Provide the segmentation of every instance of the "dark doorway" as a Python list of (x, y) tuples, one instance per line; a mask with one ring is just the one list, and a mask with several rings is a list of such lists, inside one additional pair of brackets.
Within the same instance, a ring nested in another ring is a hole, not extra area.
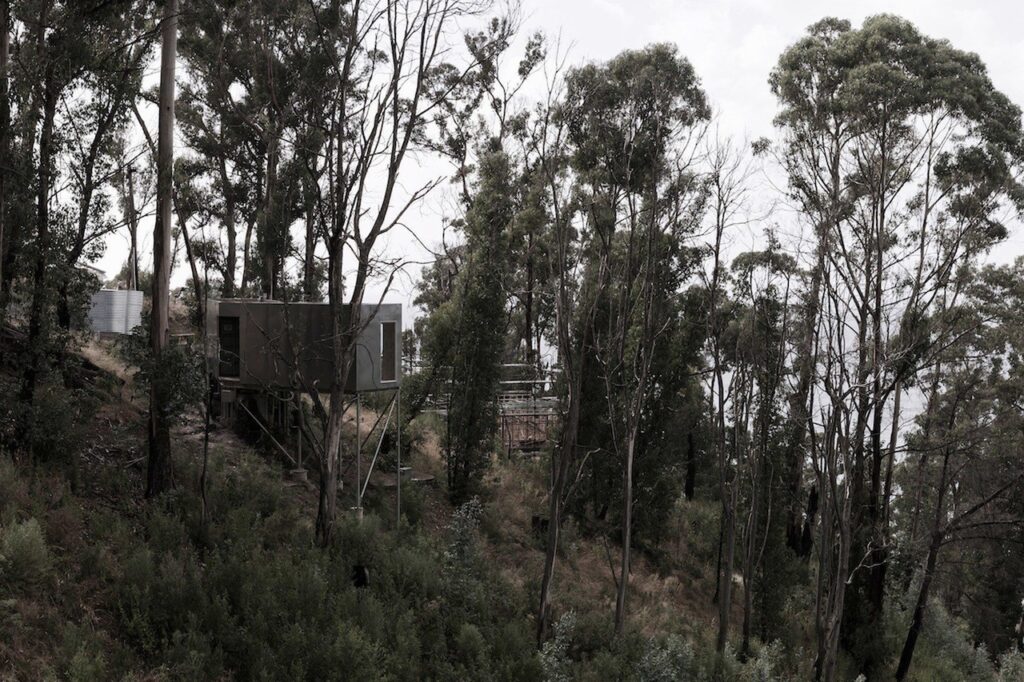
[(239, 318), (220, 316), (218, 320), (218, 334), (220, 342), (220, 350), (219, 359), (220, 365), (219, 372), (221, 377), (240, 377), (240, 331)]
[(392, 382), (397, 380), (398, 341), (397, 336), (397, 323), (392, 321), (381, 322), (382, 338), (381, 361), (381, 382)]

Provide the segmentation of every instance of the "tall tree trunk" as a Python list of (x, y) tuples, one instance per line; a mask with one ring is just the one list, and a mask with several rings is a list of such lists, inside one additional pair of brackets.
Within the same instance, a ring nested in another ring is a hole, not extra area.
[(282, 246), (277, 233), (280, 227), (276, 218), (277, 169), (279, 154), (279, 139), (274, 131), (267, 147), (267, 164), (262, 213), (259, 225), (258, 243), (261, 247), (263, 266), (263, 293), (269, 299), (274, 299), (278, 294), (278, 263)]
[(558, 462), (555, 468), (549, 499), (549, 518), (548, 533), (545, 550), (545, 559), (541, 585), (537, 637), (539, 646), (545, 641), (550, 623), (550, 604), (565, 492), (574, 457), (580, 421), (579, 390), (578, 378), (571, 378), (573, 383), (569, 388), (569, 404), (558, 447)]
[[(224, 198), (224, 214), (221, 219), (226, 233), (227, 247), (224, 263), (222, 291), (222, 298), (232, 298), (235, 294), (235, 275), (237, 267), (237, 232), (235, 218), (236, 207), (234, 195), (234, 190), (227, 172), (226, 159), (222, 154), (219, 159), (219, 171)], [(223, 123), (221, 123), (221, 145), (224, 146), (223, 133)]]
[[(336, 363), (331, 391), (327, 429), (325, 436), (325, 450), (320, 462), (320, 476), (318, 506), (315, 528), (317, 545), (327, 548), (332, 538), (336, 512), (342, 440), (342, 431), (344, 412), (344, 379), (339, 377), (339, 367)], [(338, 359), (337, 352), (343, 327), (341, 316), (344, 298), (343, 277), (343, 242), (337, 237), (331, 241), (329, 253), (330, 270), (328, 280), (328, 301), (332, 315), (335, 356), (335, 364)]]
[[(912, 618), (900, 657), (896, 673), (896, 679), (902, 682), (909, 670), (918, 638), (921, 631), (931, 585), (935, 570), (938, 554), (945, 536), (943, 529), (943, 519), (946, 509), (945, 502), (950, 460), (950, 450), (948, 445), (944, 451), (940, 476), (938, 481), (929, 547), (925, 565), (925, 569)], [(947, 434), (956, 416), (955, 408), (951, 414), (947, 428)]]
[(315, 218), (315, 204), (313, 191), (308, 185), (313, 182), (309, 178), (305, 183), (305, 237), (303, 271), (303, 298), (307, 301), (312, 301), (316, 299), (315, 282), (315, 251), (316, 241)]
[[(44, 96), (40, 97), (39, 88), (33, 88), (28, 109), (20, 118), (21, 137), (17, 153), (12, 149), (14, 136), (8, 131), (8, 148), (12, 152), (3, 156), (4, 163), (15, 164), (22, 176), (26, 177), (34, 172), (35, 146), (36, 133), (42, 114)], [(10, 301), (14, 281), (15, 267), (25, 240), (22, 238), (23, 224), (29, 221), (20, 215), (19, 218), (8, 223), (5, 229), (7, 245), (3, 258), (3, 266), (0, 275), (0, 324), (5, 319), (7, 307)], [(39, 54), (46, 54), (46, 35), (45, 28), (49, 22), (50, 3), (43, 3), (32, 37)], [(8, 21), (12, 21), (9, 0), (7, 1)], [(9, 108), (10, 97), (9, 93), (3, 100)], [(7, 34), (6, 39), (11, 40)]]
[(696, 450), (693, 429), (691, 428), (687, 433), (686, 466), (684, 484), (684, 495), (686, 500), (692, 501), (695, 493), (696, 465)]
[(129, 164), (125, 176), (126, 182), (124, 190), (125, 198), (125, 207), (127, 214), (127, 220), (129, 232), (130, 249), (128, 266), (129, 288), (136, 291), (139, 287), (138, 238), (138, 214), (135, 207), (134, 196), (133, 166)]
[[(751, 638), (753, 614), (753, 597), (757, 571), (757, 549), (759, 514), (762, 495), (768, 495), (769, 491), (761, 489), (761, 467), (754, 465), (756, 469), (751, 478), (753, 482), (749, 514), (744, 535), (743, 552), (743, 615), (741, 637), (740, 655), (744, 661), (751, 653)], [(762, 457), (765, 450), (761, 450)], [(762, 441), (762, 447), (766, 444)]]
[(247, 221), (243, 244), (242, 264), (241, 289), (244, 295), (252, 276), (251, 259), (251, 248), (252, 236), (255, 224), (255, 220), (251, 218)]
[[(10, 37), (9, 30), (10, 19), (9, 0), (0, 0), (0, 282), (4, 282), (4, 263), (6, 251), (5, 243), (7, 205), (6, 201), (8, 166), (11, 162), (9, 147), (10, 111), (8, 66)], [(0, 330), (3, 326), (5, 309), (3, 301), (4, 293), (0, 286)]]
[(941, 546), (942, 534), (939, 530), (935, 530), (932, 535), (932, 540), (929, 546), (924, 573), (913, 613), (912, 619), (901, 653), (895, 677), (897, 681), (902, 681), (909, 671), (917, 641), (923, 626), (925, 612), (937, 561), (938, 552)]
[(525, 359), (526, 363), (532, 365), (536, 360), (533, 344), (534, 332), (534, 294), (533, 243), (533, 233), (532, 228), (528, 234), (526, 269), (526, 290), (524, 304), (524, 334), (526, 355)]
[(592, 325), (584, 323), (578, 345), (574, 345), (571, 330), (573, 312), (570, 302), (568, 278), (568, 243), (552, 174), (547, 178), (551, 182), (557, 244), (557, 295), (555, 301), (555, 323), (557, 334), (558, 361), (561, 365), (566, 383), (567, 408), (557, 450), (558, 460), (554, 473), (549, 501), (549, 523), (537, 621), (537, 640), (540, 647), (545, 640), (550, 623), (550, 606), (561, 521), (570, 473), (574, 467), (581, 415), (580, 402), (589, 335), (594, 330)]
[(716, 592), (719, 609), (719, 626), (716, 641), (716, 651), (723, 654), (728, 638), (729, 614), (731, 607), (732, 576), (734, 565), (735, 531), (735, 481), (730, 480), (731, 469), (726, 451), (725, 396), (724, 383), (717, 339), (714, 341), (714, 380), (717, 391), (716, 435), (719, 469), (719, 491), (722, 508), (720, 522), (720, 537)]
[(798, 353), (797, 385), (789, 400), (789, 421), (786, 432), (785, 450), (783, 456), (785, 487), (788, 493), (787, 520), (787, 544), (799, 556), (804, 556), (801, 540), (804, 523), (801, 490), (805, 459), (803, 447), (809, 420), (808, 408), (815, 362), (814, 351), (814, 340), (821, 294), (822, 274), (827, 246), (824, 237), (819, 237), (817, 262), (811, 273), (811, 281), (805, 304)]
[(49, 197), (52, 179), (53, 135), (55, 114), (59, 96), (52, 60), (47, 67), (44, 83), (43, 119), (40, 140), (37, 197), (36, 257), (33, 272), (33, 285), (27, 344), (30, 356), (23, 378), (19, 397), (22, 404), (28, 408), (28, 413), (22, 422), (21, 431), (22, 441), (31, 454), (33, 443), (34, 400), (38, 378), (46, 358), (46, 324), (48, 294), (46, 277), (51, 240), (49, 226)]
[(227, 250), (223, 275), (222, 294), (223, 298), (233, 298), (235, 294), (235, 275), (237, 267), (237, 239), (235, 223), (233, 201), (226, 205), (224, 224), (227, 240)]
[[(150, 333), (151, 349), (154, 363), (160, 368), (168, 341), (169, 278), (171, 263), (171, 237), (173, 190), (173, 147), (175, 91), (175, 70), (177, 38), (178, 0), (167, 0), (162, 28), (162, 43), (158, 138), (156, 217), (153, 242), (154, 263)], [(167, 388), (159, 370), (152, 381), (149, 426), (149, 449), (146, 496), (154, 497), (172, 486), (172, 469), (170, 435), (170, 416), (167, 411)]]
[(716, 641), (716, 651), (720, 654), (724, 652), (728, 639), (729, 622), (732, 603), (732, 579), (735, 563), (735, 500), (732, 491), (736, 484), (732, 483), (726, 492), (731, 498), (728, 502), (723, 499), (723, 557), (718, 589), (719, 597), (719, 626)]
[(196, 298), (197, 313), (199, 318), (200, 325), (204, 324), (205, 316), (205, 307), (206, 297), (203, 292), (203, 280), (199, 275), (198, 265), (195, 254), (193, 250), (190, 236), (188, 232), (187, 217), (178, 205), (176, 212), (180, 228), (180, 234), (185, 246), (186, 254), (192, 276), (192, 283), (194, 294)]
[[(637, 436), (637, 424), (630, 426), (630, 434), (628, 438), (624, 479), (623, 519), (622, 526), (622, 545), (619, 582), (616, 602), (615, 623), (615, 635), (621, 635), (624, 629), (626, 613), (626, 602), (631, 564), (632, 511), (633, 469)], [(639, 422), (639, 413), (632, 418)]]
[(365, 247), (358, 255), (359, 261), (346, 311), (344, 296), (343, 242), (340, 236), (332, 240), (329, 257), (330, 263), (330, 273), (328, 289), (333, 326), (333, 350), (334, 370), (329, 411), (325, 453), (321, 463), (321, 478), (320, 493), (315, 530), (317, 543), (322, 547), (327, 547), (332, 539), (336, 511), (337, 493), (340, 482), (341, 450), (345, 409), (345, 384), (354, 358), (355, 340), (362, 324), (360, 312), (368, 274), (369, 254)]

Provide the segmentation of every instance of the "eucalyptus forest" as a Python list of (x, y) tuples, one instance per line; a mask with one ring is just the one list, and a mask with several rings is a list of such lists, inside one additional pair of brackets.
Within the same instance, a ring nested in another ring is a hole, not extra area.
[[(487, 0), (0, 0), (0, 679), (5, 680), (968, 680), (1024, 681), (1024, 254), (1013, 251), (1024, 213), (1024, 121), (1020, 107), (995, 86), (983, 58), (892, 13), (792, 27), (788, 47), (763, 64), (763, 87), (775, 101), (770, 135), (752, 138), (725, 133), (718, 104), (681, 43), (639, 43), (609, 59), (591, 59), (516, 3)], [(116, 333), (98, 328), (98, 302), (139, 292), (141, 310)], [(291, 337), (320, 311), (317, 362)], [(283, 317), (279, 336), (255, 309)], [(118, 272), (96, 266), (114, 253)]]

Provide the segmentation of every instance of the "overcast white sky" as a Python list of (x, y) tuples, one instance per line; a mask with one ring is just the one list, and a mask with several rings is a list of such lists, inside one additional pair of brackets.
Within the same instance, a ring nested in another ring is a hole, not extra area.
[[(523, 0), (525, 34), (539, 30), (571, 47), (570, 63), (606, 60), (621, 51), (654, 42), (672, 42), (692, 62), (718, 114), (720, 132), (740, 139), (774, 135), (772, 120), (777, 107), (766, 80), (780, 53), (803, 34), (807, 26), (828, 15), (848, 19), (858, 26), (866, 16), (886, 12), (909, 18), (928, 36), (947, 39), (957, 48), (978, 53), (986, 64), (995, 85), (1019, 105), (1024, 106), (1024, 4), (1018, 0), (866, 0), (854, 3), (834, 0)], [(437, 197), (421, 210), (416, 231), (428, 245), (440, 242), (444, 197)], [(124, 260), (127, 251), (123, 238), (112, 237), (106, 255), (98, 265), (112, 275)], [(407, 303), (412, 299), (419, 266), (413, 266), (388, 299)], [(408, 235), (394, 235), (390, 248), (427, 257)], [(1002, 255), (1024, 253), (1024, 236), (1017, 229)], [(187, 267), (179, 267), (174, 276), (177, 284), (184, 283)], [(409, 169), (411, 178), (434, 171)]]

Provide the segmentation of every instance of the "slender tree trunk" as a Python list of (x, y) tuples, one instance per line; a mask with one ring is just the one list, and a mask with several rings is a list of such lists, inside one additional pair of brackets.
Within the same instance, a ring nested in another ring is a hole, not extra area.
[(139, 287), (138, 236), (138, 216), (135, 205), (134, 196), (133, 166), (129, 164), (126, 174), (125, 200), (130, 243), (129, 264), (129, 288), (136, 291)]
[[(0, 0), (0, 282), (4, 281), (4, 263), (6, 251), (6, 243), (5, 238), (7, 218), (7, 178), (11, 161), (9, 146), (10, 124), (9, 80), (8, 67), (10, 38), (9, 29), (10, 21), (9, 0)], [(3, 326), (5, 314), (4, 293), (0, 286), (0, 330)]]
[[(631, 565), (632, 511), (633, 469), (637, 436), (637, 427), (635, 423), (630, 428), (630, 433), (627, 446), (624, 480), (623, 518), (622, 529), (622, 548), (619, 579), (615, 617), (615, 635), (621, 635), (624, 629), (626, 614), (626, 601)], [(640, 415), (635, 415), (632, 419), (638, 421)]]
[[(558, 448), (558, 462), (555, 470), (549, 498), (549, 518), (548, 533), (545, 551), (545, 560), (541, 586), (537, 636), (539, 646), (545, 641), (550, 623), (550, 604), (557, 553), (564, 496), (575, 453), (580, 417), (578, 382), (569, 387), (569, 405)], [(576, 382), (575, 378), (569, 380)]]
[[(307, 185), (305, 201), (305, 238), (303, 272), (303, 296), (305, 301), (312, 301), (316, 299), (315, 282), (315, 250), (316, 240), (314, 202), (313, 191)], [(313, 181), (308, 179), (307, 184)]]
[(720, 654), (724, 652), (728, 639), (729, 622), (732, 603), (732, 580), (735, 564), (735, 506), (734, 483), (727, 490), (731, 499), (727, 502), (723, 501), (723, 517), (724, 533), (722, 569), (719, 579), (719, 627), (716, 642), (716, 651)]
[[(839, 554), (836, 566), (836, 575), (833, 582), (832, 595), (832, 602), (828, 618), (825, 653), (823, 665), (823, 677), (826, 682), (833, 682), (836, 677), (842, 621), (845, 608), (845, 587), (849, 573), (849, 567), (851, 540), (848, 523), (840, 531), (840, 541)], [(847, 504), (843, 513), (849, 519), (849, 510)]]
[[(833, 549), (835, 536), (825, 528), (825, 520), (831, 521), (830, 498), (826, 497), (823, 502), (821, 533), (821, 539), (818, 545), (819, 549), (819, 556), (818, 569), (816, 573), (815, 611), (814, 618), (816, 653), (813, 669), (815, 682), (822, 680), (827, 654), (827, 647), (828, 635), (827, 629), (829, 585), (828, 579), (830, 574), (834, 555)], [(819, 488), (824, 477), (823, 473), (818, 475)]]
[(717, 389), (717, 445), (719, 465), (719, 491), (722, 508), (720, 524), (720, 538), (716, 593), (719, 607), (719, 626), (716, 642), (716, 652), (723, 653), (728, 639), (729, 615), (731, 608), (731, 600), (732, 576), (734, 565), (735, 531), (735, 497), (734, 492), (735, 482), (730, 480), (731, 469), (726, 452), (725, 397), (721, 365), (719, 361), (719, 351), (717, 338), (714, 347), (714, 379)]
[[(942, 466), (937, 488), (930, 543), (925, 565), (925, 569), (911, 622), (900, 657), (896, 673), (896, 679), (902, 682), (909, 670), (918, 638), (922, 627), (931, 585), (936, 566), (938, 553), (945, 535), (943, 531), (943, 518), (946, 510), (945, 499), (948, 477), (950, 457), (948, 445), (944, 452)], [(955, 408), (951, 413), (948, 426), (952, 426), (956, 413)]]
[[(21, 137), (18, 152), (13, 152), (13, 135), (8, 131), (8, 149), (12, 152), (3, 156), (3, 163), (16, 165), (22, 175), (26, 177), (35, 171), (33, 164), (35, 157), (35, 143), (37, 128), (42, 117), (43, 101), (38, 88), (33, 88), (29, 108), (21, 118)], [(23, 247), (22, 231), (27, 220), (19, 218), (7, 224), (5, 229), (7, 245), (3, 258), (3, 266), (0, 275), (0, 325), (5, 320), (14, 282), (15, 267)], [(46, 53), (45, 28), (49, 21), (50, 3), (43, 3), (37, 23), (33, 31), (33, 40), (40, 55)], [(9, 116), (10, 93), (4, 99)], [(7, 0), (8, 22), (11, 21), (9, 0)], [(6, 37), (9, 43), (9, 33)]]
[(527, 285), (524, 303), (524, 336), (526, 348), (526, 364), (534, 364), (536, 360), (533, 344), (534, 330), (534, 296), (533, 245), (533, 235), (532, 228), (528, 235), (527, 249), (526, 270)]
[(278, 294), (278, 264), (280, 247), (278, 231), (279, 227), (276, 215), (277, 170), (279, 153), (279, 141), (275, 131), (267, 147), (267, 166), (262, 213), (258, 243), (262, 246), (263, 274), (263, 293), (269, 299), (274, 299)]
[(696, 451), (693, 430), (691, 427), (687, 433), (686, 467), (684, 485), (684, 495), (686, 500), (692, 501), (695, 493), (696, 463)]
[[(320, 463), (320, 479), (317, 515), (315, 529), (317, 545), (327, 547), (332, 539), (336, 511), (342, 441), (342, 430), (344, 411), (344, 378), (336, 364), (331, 391), (327, 429), (325, 436), (325, 451)], [(328, 301), (332, 314), (335, 354), (334, 359), (337, 364), (342, 325), (341, 314), (344, 299), (343, 278), (343, 245), (340, 238), (335, 238), (330, 245), (329, 259), (330, 267), (328, 286)]]
[[(222, 291), (222, 298), (232, 298), (235, 294), (235, 275), (237, 267), (237, 233), (235, 217), (236, 206), (234, 196), (234, 190), (227, 172), (226, 158), (220, 155), (219, 162), (219, 171), (224, 199), (224, 214), (221, 219), (226, 234), (227, 244), (224, 265)], [(224, 146), (223, 133), (223, 123), (221, 123), (221, 145)]]
[(581, 413), (580, 402), (589, 335), (592, 331), (592, 325), (584, 324), (578, 346), (574, 346), (571, 330), (573, 315), (570, 304), (568, 279), (569, 275), (565, 224), (560, 217), (560, 206), (552, 183), (552, 194), (555, 218), (555, 230), (557, 238), (557, 277), (556, 320), (558, 360), (563, 369), (567, 393), (567, 409), (557, 451), (558, 461), (553, 478), (549, 502), (549, 524), (537, 622), (537, 641), (539, 648), (545, 640), (550, 623), (550, 607), (562, 512), (570, 474), (574, 467)]
[(246, 225), (246, 229), (243, 244), (242, 265), (241, 288), (243, 292), (247, 289), (249, 283), (252, 275), (251, 268), (251, 244), (254, 227), (254, 220), (250, 218)]
[(932, 535), (932, 540), (929, 546), (922, 582), (915, 605), (911, 623), (902, 649), (895, 677), (897, 681), (902, 681), (909, 671), (918, 638), (923, 627), (925, 611), (936, 566), (938, 553), (942, 540), (942, 533), (936, 529)]
[[(162, 43), (157, 162), (157, 202), (153, 241), (154, 263), (150, 333), (151, 350), (154, 362), (159, 369), (168, 343), (169, 281), (171, 262), (171, 237), (173, 190), (173, 147), (175, 91), (175, 71), (177, 39), (178, 0), (167, 0), (162, 28)], [(167, 412), (167, 388), (159, 370), (152, 381), (151, 395), (146, 497), (150, 498), (158, 495), (173, 485), (170, 436), (170, 416)]]
[(198, 265), (196, 260), (188, 230), (187, 221), (187, 217), (179, 207), (175, 207), (179, 209), (176, 211), (180, 228), (180, 234), (185, 246), (186, 255), (192, 276), (191, 280), (196, 301), (198, 315), (201, 325), (205, 319), (205, 308), (206, 298), (203, 292), (203, 281), (199, 275)]
[(28, 335), (29, 362), (24, 374), (19, 399), (29, 410), (22, 424), (23, 443), (32, 454), (34, 401), (37, 383), (45, 361), (47, 332), (46, 313), (48, 295), (46, 278), (51, 239), (49, 227), (49, 197), (52, 179), (53, 135), (55, 114), (59, 95), (55, 79), (53, 63), (47, 66), (44, 86), (43, 120), (40, 141), (37, 196), (36, 258), (33, 273), (33, 286)]
[(753, 601), (754, 587), (757, 571), (756, 560), (759, 518), (759, 507), (762, 497), (762, 492), (760, 488), (760, 471), (755, 471), (752, 477), (753, 483), (750, 503), (750, 510), (744, 535), (743, 552), (743, 615), (740, 654), (743, 660), (750, 656), (751, 650), (750, 646), (753, 614)]
[(818, 259), (811, 273), (810, 289), (807, 295), (798, 354), (798, 376), (796, 388), (789, 399), (790, 414), (783, 458), (785, 479), (784, 484), (789, 496), (787, 512), (787, 544), (799, 557), (804, 555), (801, 540), (803, 527), (801, 489), (805, 459), (803, 447), (809, 419), (808, 406), (815, 362), (814, 351), (814, 340), (818, 314), (825, 254), (826, 240), (819, 235)]
[(234, 202), (226, 202), (224, 224), (227, 241), (227, 249), (223, 274), (222, 297), (227, 298), (235, 297), (235, 275), (237, 267), (237, 238), (234, 215)]
[(335, 520), (338, 488), (340, 484), (341, 454), (343, 438), (343, 420), (346, 407), (345, 400), (345, 385), (353, 360), (355, 339), (361, 326), (360, 309), (365, 288), (368, 254), (364, 251), (360, 252), (358, 266), (346, 312), (344, 297), (343, 242), (339, 236), (332, 241), (329, 257), (330, 263), (330, 273), (328, 289), (333, 325), (333, 350), (334, 370), (328, 419), (325, 454), (321, 464), (321, 482), (316, 525), (316, 541), (322, 547), (327, 547), (331, 541)]

